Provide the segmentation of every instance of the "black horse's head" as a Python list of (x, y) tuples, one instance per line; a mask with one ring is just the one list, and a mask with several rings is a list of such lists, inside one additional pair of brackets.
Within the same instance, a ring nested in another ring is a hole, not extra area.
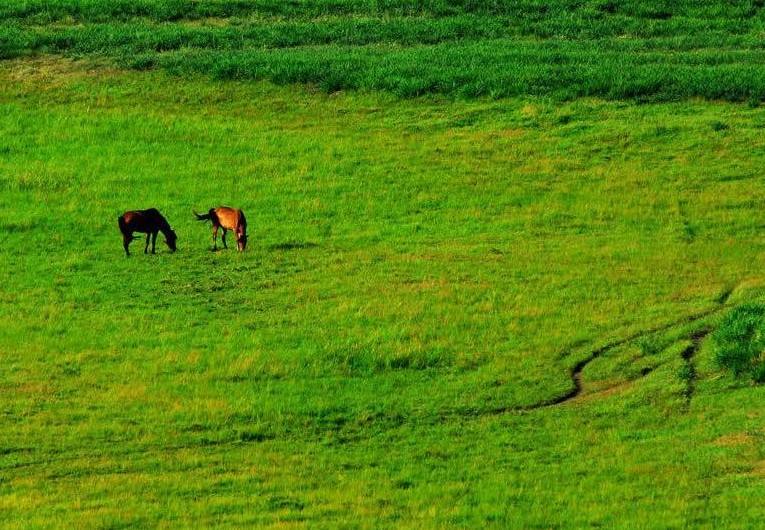
[(176, 233), (172, 230), (170, 230), (165, 234), (166, 242), (166, 243), (170, 249), (173, 252), (177, 250), (177, 244), (176, 246), (177, 237)]

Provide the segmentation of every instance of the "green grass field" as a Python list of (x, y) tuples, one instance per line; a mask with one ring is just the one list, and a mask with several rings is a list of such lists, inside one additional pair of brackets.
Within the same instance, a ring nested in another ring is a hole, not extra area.
[[(12, 0), (0, 11), (0, 160), (0, 527), (7, 528), (243, 527), (386, 528), (759, 527), (765, 513), (764, 389), (717, 367), (713, 332), (734, 307), (765, 300), (765, 184), (765, 108), (761, 107), (761, 7), (684, 3), (648, 8), (641, 2), (553, 2), (542, 13), (541, 2), (186, 1)], [(116, 219), (125, 210), (155, 206), (163, 212), (179, 235), (178, 252), (144, 256), (140, 240), (125, 258)], [(191, 215), (222, 203), (243, 208), (250, 222), (248, 252), (211, 251), (210, 227)], [(631, 73), (615, 79), (612, 58)], [(642, 72), (659, 80), (645, 86)]]

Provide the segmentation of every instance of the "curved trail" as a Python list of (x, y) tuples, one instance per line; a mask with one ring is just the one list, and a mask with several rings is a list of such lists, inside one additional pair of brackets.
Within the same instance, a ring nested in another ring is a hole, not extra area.
[[(510, 406), (494, 408), (489, 411), (490, 414), (531, 411), (563, 404), (577, 398), (582, 392), (582, 373), (588, 364), (609, 351), (632, 342), (638, 339), (682, 325), (693, 323), (720, 312), (725, 309), (728, 300), (737, 287), (733, 287), (724, 291), (715, 301), (717, 305), (707, 310), (658, 326), (636, 332), (620, 339), (614, 340), (593, 350), (584, 358), (579, 361), (571, 368), (570, 375), (573, 385), (571, 389), (560, 395), (527, 406)], [(709, 328), (702, 328), (691, 333), (689, 338), (693, 343), (681, 354), (688, 367), (693, 370), (692, 360), (704, 339), (713, 331)], [(689, 403), (694, 389), (693, 378), (689, 378), (685, 394), (687, 403)], [(559, 358), (564, 358), (570, 355), (570, 351), (563, 351)]]
[(704, 340), (713, 330), (709, 328), (702, 328), (692, 333), (690, 337), (691, 343), (682, 353), (681, 355), (685, 363), (686, 386), (684, 393), (686, 407), (690, 405), (691, 399), (695, 390), (695, 380), (696, 374), (694, 362), (695, 355), (699, 351)]

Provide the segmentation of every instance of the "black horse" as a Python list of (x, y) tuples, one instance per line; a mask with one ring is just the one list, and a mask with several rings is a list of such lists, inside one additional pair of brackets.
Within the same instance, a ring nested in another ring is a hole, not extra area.
[(162, 232), (165, 237), (165, 241), (171, 251), (175, 252), (177, 236), (167, 221), (156, 208), (151, 208), (146, 210), (128, 211), (118, 218), (118, 222), (120, 230), (123, 235), (123, 245), (127, 256), (130, 255), (128, 247), (131, 241), (134, 239), (133, 232), (147, 233), (146, 240), (145, 253), (148, 253), (148, 245), (151, 238), (152, 253), (155, 254), (155, 245), (158, 232)]

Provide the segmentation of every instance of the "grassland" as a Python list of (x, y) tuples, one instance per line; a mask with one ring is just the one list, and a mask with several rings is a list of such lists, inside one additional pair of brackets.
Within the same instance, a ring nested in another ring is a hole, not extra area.
[[(765, 148), (761, 35), (765, 18), (760, 2), (479, 2), (320, 0), (309, 2), (182, 0), (9, 0), (0, 7), (0, 239), (0, 528), (242, 527), (367, 528), (757, 527), (765, 514), (764, 388), (735, 378), (715, 365), (714, 329), (736, 307), (765, 300), (763, 217)], [(123, 254), (116, 218), (125, 209), (155, 207), (163, 211), (179, 235), (178, 252)], [(210, 230), (190, 213), (222, 203), (244, 208), (250, 224), (248, 252), (210, 251)]]
[[(334, 94), (269, 85), (118, 71), (99, 64), (45, 58), (4, 62), (0, 74), (2, 148), (0, 216), (3, 281), (0, 334), (3, 438), (0, 459), (0, 519), (8, 528), (237, 525), (334, 527), (553, 526), (753, 526), (762, 518), (762, 389), (734, 381), (713, 365), (709, 340), (694, 355), (691, 393), (684, 352), (695, 329), (712, 326), (727, 307), (762, 296), (761, 179), (764, 110), (723, 103), (693, 102), (639, 105), (585, 99), (563, 104), (536, 97), (495, 101), (401, 100), (382, 94)], [(120, 210), (153, 205), (162, 209), (180, 235), (179, 252), (124, 258), (115, 221)], [(209, 228), (192, 220), (191, 210), (219, 203), (240, 204), (251, 220), (249, 252), (209, 252)], [(601, 345), (709, 311), (718, 311), (608, 349), (582, 370), (582, 393), (571, 402), (534, 411), (534, 406), (572, 391), (571, 368)]]

